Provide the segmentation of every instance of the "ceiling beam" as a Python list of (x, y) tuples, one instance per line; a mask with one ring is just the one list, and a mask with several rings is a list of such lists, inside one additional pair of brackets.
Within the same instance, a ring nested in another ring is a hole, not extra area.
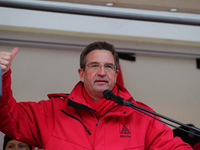
[[(28, 2), (20, 0), (10, 1), (12, 0), (1, 0), (0, 2), (0, 6), (3, 7), (16, 8), (33, 10), (46, 11), (53, 12), (66, 13), (84, 15), (102, 17), (116, 18), (125, 19), (138, 20), (156, 22), (169, 23), (176, 24), (189, 25), (200, 26), (200, 18), (181, 17), (177, 16), (178, 15), (172, 16), (160, 15), (160, 13), (153, 14), (147, 13), (140, 13), (132, 11), (119, 11), (123, 9), (110, 9), (112, 8), (107, 9), (103, 9), (102, 10), (103, 6), (96, 6), (81, 7), (77, 4), (72, 5), (65, 5), (57, 3), (49, 2), (33, 1), (32, 2), (28, 1)], [(126, 9), (124, 9), (124, 10), (128, 10)]]

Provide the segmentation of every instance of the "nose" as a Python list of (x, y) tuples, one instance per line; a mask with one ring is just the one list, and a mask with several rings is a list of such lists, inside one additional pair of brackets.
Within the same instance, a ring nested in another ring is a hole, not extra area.
[(102, 76), (105, 76), (107, 73), (104, 67), (104, 65), (101, 65), (98, 71), (98, 74)]

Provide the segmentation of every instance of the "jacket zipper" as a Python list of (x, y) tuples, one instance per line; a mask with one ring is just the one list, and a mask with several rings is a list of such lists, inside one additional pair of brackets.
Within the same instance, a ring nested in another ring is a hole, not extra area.
[(95, 115), (98, 122), (96, 125), (97, 127), (98, 125), (100, 120), (96, 114), (95, 112), (94, 115)]
[[(117, 106), (114, 106), (107, 111), (101, 118), (105, 116), (109, 111), (119, 105), (115, 105)], [(95, 113), (93, 114), (96, 116), (98, 123), (98, 124), (95, 125), (98, 126), (98, 125), (100, 121), (100, 120)]]
[[(116, 105), (109, 109), (102, 117), (106, 115), (109, 111), (118, 106), (120, 106), (118, 105), (120, 104)], [(133, 99), (132, 97), (127, 100), (128, 101), (130, 100)]]
[(64, 111), (65, 110), (60, 109), (62, 112), (70, 117), (71, 117), (80, 122), (84, 127), (88, 133), (90, 136), (91, 134), (89, 130), (84, 124), (81, 120), (76, 117), (69, 114)]
[(107, 111), (102, 117), (104, 117), (109, 111), (118, 106), (120, 105), (116, 105), (114, 106)]

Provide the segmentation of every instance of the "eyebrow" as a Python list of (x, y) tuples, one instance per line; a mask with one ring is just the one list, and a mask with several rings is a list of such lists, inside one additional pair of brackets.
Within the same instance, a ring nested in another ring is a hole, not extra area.
[(88, 64), (96, 64), (100, 62), (98, 62), (91, 62)]
[[(101, 64), (98, 62), (91, 62), (88, 64)], [(103, 64), (108, 64), (113, 65), (115, 64), (111, 63), (108, 62)]]

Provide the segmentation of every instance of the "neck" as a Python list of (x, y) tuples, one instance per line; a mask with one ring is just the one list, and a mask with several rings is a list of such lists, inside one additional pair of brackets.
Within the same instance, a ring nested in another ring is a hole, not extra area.
[(100, 97), (100, 94), (99, 96), (95, 95), (91, 95), (87, 94), (96, 102), (103, 98), (102, 93)]
[(103, 92), (90, 92), (85, 89), (85, 92), (96, 102), (103, 98)]

